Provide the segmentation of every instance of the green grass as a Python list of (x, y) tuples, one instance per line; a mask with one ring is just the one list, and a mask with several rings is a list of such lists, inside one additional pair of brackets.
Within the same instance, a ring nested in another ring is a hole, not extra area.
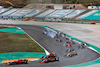
[(44, 50), (35, 42), (25, 34), (14, 33), (10, 33), (0, 32), (0, 53), (4, 53), (15, 52), (44, 52)]

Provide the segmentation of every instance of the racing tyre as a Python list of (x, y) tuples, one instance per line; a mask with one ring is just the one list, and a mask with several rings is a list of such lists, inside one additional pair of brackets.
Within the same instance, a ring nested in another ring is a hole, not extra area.
[(67, 57), (67, 55), (64, 55), (64, 57)]
[(25, 59), (24, 64), (27, 64), (27, 60), (26, 61)]
[(45, 63), (48, 63), (48, 61), (45, 61)]
[(76, 53), (75, 55), (77, 55)]
[(55, 61), (59, 61), (59, 57), (57, 57), (56, 56)]
[(10, 63), (6, 63), (6, 65), (10, 65)]
[(72, 55), (67, 56), (70, 57), (72, 57)]
[(68, 51), (69, 50), (66, 50), (66, 54)]

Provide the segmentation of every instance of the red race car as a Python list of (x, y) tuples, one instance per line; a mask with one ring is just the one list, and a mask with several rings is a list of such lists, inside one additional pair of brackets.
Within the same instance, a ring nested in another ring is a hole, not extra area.
[(55, 61), (59, 61), (59, 56), (58, 58), (56, 54), (51, 54), (49, 55), (48, 55), (45, 57), (40, 58), (40, 63), (46, 63)]
[(6, 63), (6, 65), (10, 65), (21, 64), (27, 64), (28, 60), (26, 59), (19, 59), (18, 61), (10, 62)]

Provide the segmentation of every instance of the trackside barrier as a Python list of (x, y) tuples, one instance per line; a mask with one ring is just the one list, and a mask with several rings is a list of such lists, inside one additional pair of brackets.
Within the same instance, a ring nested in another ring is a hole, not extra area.
[(4, 20), (8, 20), (8, 18), (4, 18)]
[(58, 21), (56, 20), (46, 20), (40, 19), (36, 19), (36, 21), (40, 21), (49, 22), (60, 22), (69, 23), (73, 23), (86, 24), (97, 24), (94, 22), (90, 22), (78, 21), (69, 21), (61, 20), (63, 21), (59, 20)]
[[(55, 19), (57, 20), (54, 19), (50, 20), (38, 19), (32, 19), (32, 21), (38, 21), (51, 22), (60, 22), (69, 23), (73, 23), (86, 24), (97, 24), (94, 22), (90, 22), (78, 21), (69, 21), (63, 20), (59, 20)], [(17, 19), (13, 18), (11, 19), (14, 20), (18, 20), (25, 21), (23, 19), (15, 18)], [(0, 18), (1, 21), (1, 19), (6, 20), (12, 20), (9, 18)]]
[(3, 18), (0, 18), (0, 20), (3, 20)]
[(45, 21), (42, 19), (36, 19), (36, 21)]
[(97, 24), (95, 23), (91, 22), (93, 23), (89, 22), (79, 21), (70, 21), (62, 20), (62, 21), (50, 20), (38, 19), (36, 19), (36, 21), (40, 21), (49, 22), (59, 22), (70, 23), (74, 23), (87, 24)]

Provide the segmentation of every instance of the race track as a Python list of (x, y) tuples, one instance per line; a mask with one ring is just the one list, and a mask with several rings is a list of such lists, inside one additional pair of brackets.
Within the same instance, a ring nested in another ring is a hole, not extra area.
[(58, 58), (59, 56), (60, 61), (52, 62), (46, 64), (42, 64), (38, 62), (40, 61), (29, 62), (29, 64), (25, 64), (15, 65), (7, 66), (3, 64), (0, 64), (0, 67), (57, 67), (66, 66), (79, 64), (91, 61), (96, 59), (99, 58), (100, 55), (94, 51), (87, 48), (83, 49), (78, 49), (78, 44), (77, 43), (72, 45), (73, 49), (74, 48), (78, 55), (70, 58), (65, 58), (64, 56), (66, 53), (65, 54), (66, 48), (67, 47), (63, 46), (64, 42), (66, 42), (66, 39), (65, 38), (61, 38), (63, 42), (58, 42), (57, 43), (56, 38), (50, 38), (50, 37), (43, 34), (43, 32), (45, 29), (45, 28), (37, 26), (23, 25), (15, 25), (21, 27), (25, 32), (33, 38), (45, 48), (50, 52), (52, 53), (52, 52), (57, 54)]

